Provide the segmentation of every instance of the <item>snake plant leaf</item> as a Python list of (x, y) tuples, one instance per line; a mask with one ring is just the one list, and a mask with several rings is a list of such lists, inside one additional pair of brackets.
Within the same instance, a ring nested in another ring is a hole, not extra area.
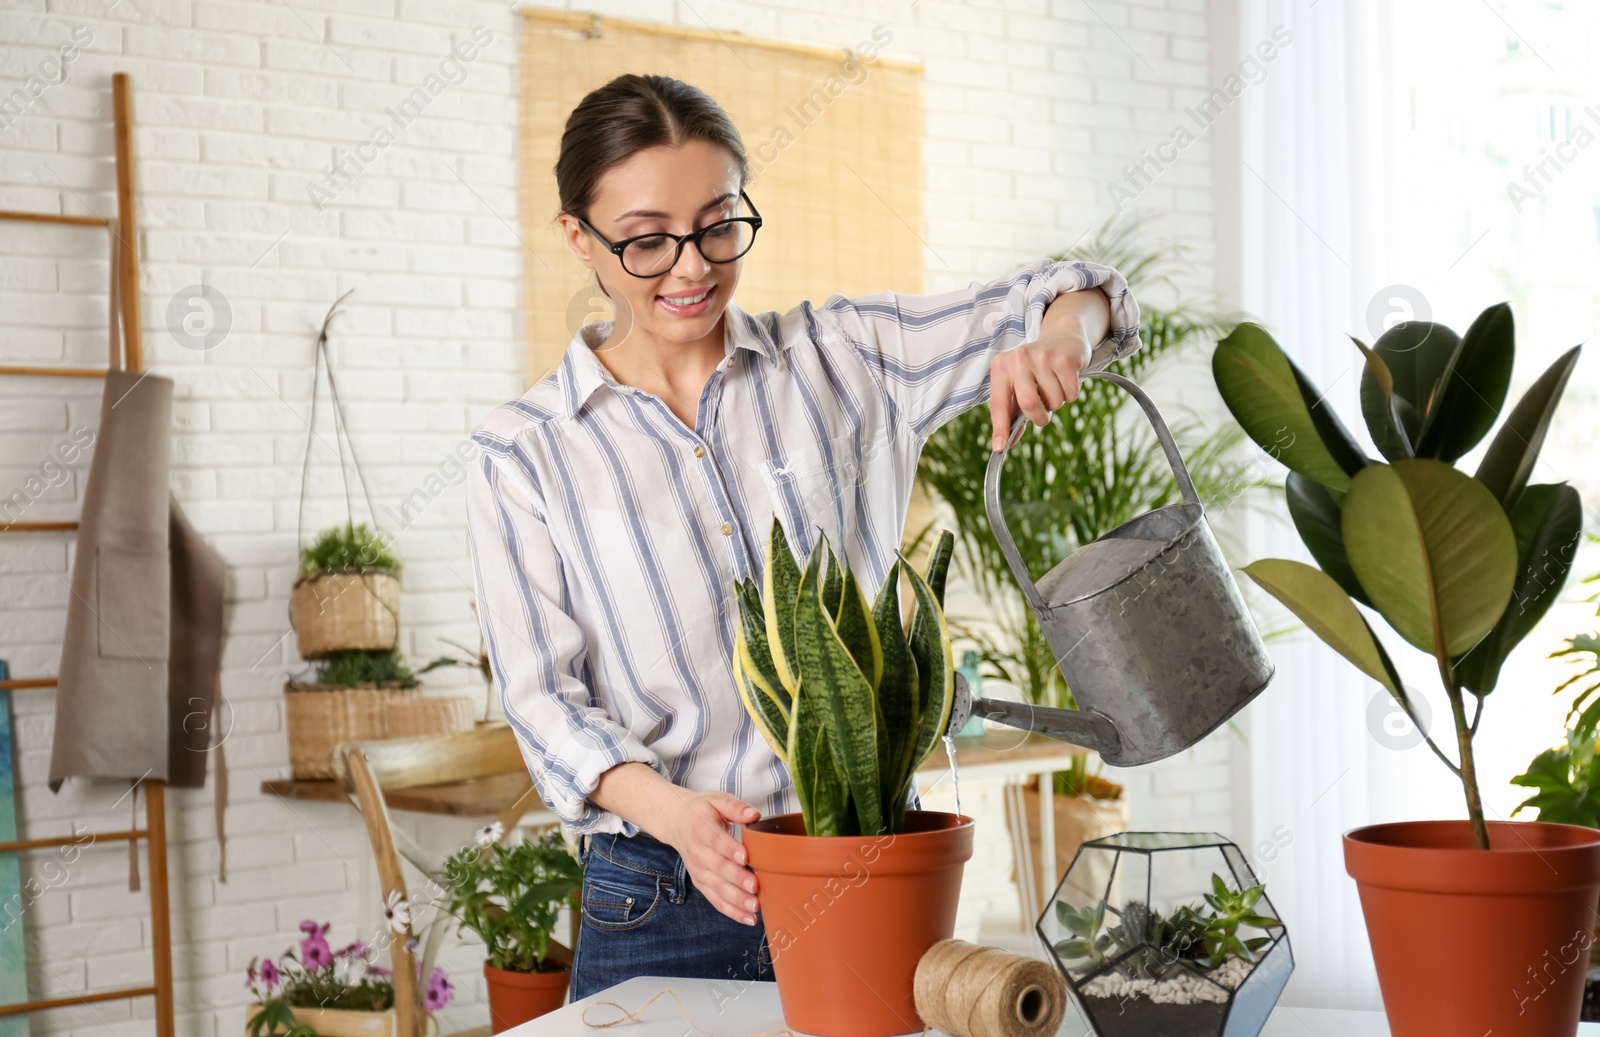
[(1510, 517), (1518, 548), (1517, 574), (1509, 605), (1490, 633), (1455, 664), (1456, 675), (1461, 684), (1480, 697), (1494, 690), (1505, 659), (1546, 613), (1565, 583), (1582, 531), (1582, 506), (1580, 494), (1567, 483), (1527, 485)]
[(1392, 664), (1386, 666), (1380, 645), (1352, 600), (1331, 576), (1319, 569), (1294, 560), (1266, 558), (1244, 566), (1243, 572), (1286, 607), (1326, 644), (1398, 698), (1404, 695), (1403, 688), (1392, 675)]
[(841, 822), (839, 810), (840, 785), (820, 712), (820, 690), (803, 680), (796, 687), (787, 751), (792, 779), (796, 789), (808, 835), (838, 835)]
[(1327, 488), (1297, 472), (1290, 472), (1285, 481), (1285, 495), (1290, 515), (1303, 542), (1320, 567), (1348, 594), (1359, 602), (1370, 607), (1371, 603), (1351, 567), (1344, 547), (1341, 528), (1341, 505)]
[(1545, 439), (1556, 408), (1579, 356), (1582, 346), (1576, 346), (1556, 359), (1524, 394), (1493, 439), (1475, 474), (1477, 479), (1487, 486), (1508, 513), (1513, 510), (1530, 476)]
[(795, 611), (796, 659), (808, 685), (816, 693), (816, 703), (840, 775), (855, 801), (856, 816), (863, 834), (879, 834), (882, 816), (879, 789), (875, 691), (856, 663), (823, 606), (824, 583), (818, 570), (821, 552), (815, 547), (800, 585)]
[(1393, 393), (1408, 402), (1422, 419), (1422, 433), (1426, 432), (1443, 399), (1443, 389), (1451, 373), (1461, 346), (1461, 339), (1451, 328), (1430, 321), (1414, 320), (1399, 322), (1388, 329), (1374, 342), (1373, 349), (1384, 361), (1393, 378)]
[(788, 760), (787, 749), (789, 718), (786, 710), (771, 689), (760, 685), (755, 665), (751, 660), (743, 627), (736, 632), (734, 676), (741, 700), (756, 726), (775, 754), (787, 764)]
[(905, 563), (898, 557), (890, 566), (871, 610), (881, 648), (883, 668), (878, 685), (880, 732), (879, 770), (882, 801), (889, 811), (903, 812), (909, 783), (910, 761), (915, 742), (919, 698), (917, 668), (904, 631), (899, 594), (900, 575)]
[(773, 660), (767, 633), (766, 610), (761, 600), (760, 591), (753, 579), (747, 578), (736, 583), (735, 587), (742, 629), (752, 670), (751, 679), (776, 700), (787, 715), (791, 703), (790, 695), (779, 676)]
[(906, 567), (916, 599), (911, 626), (910, 648), (917, 665), (919, 690), (919, 710), (915, 743), (908, 772), (908, 780), (933, 752), (947, 732), (954, 698), (954, 672), (950, 637), (944, 613), (927, 580), (911, 566)]
[(1393, 377), (1382, 357), (1360, 340), (1351, 335), (1352, 340), (1365, 357), (1365, 364), (1360, 383), (1360, 399), (1364, 420), (1376, 446), (1385, 459), (1392, 461), (1415, 456), (1412, 439), (1420, 432), (1418, 417), (1407, 402), (1395, 394)]
[(823, 571), (822, 601), (830, 619), (837, 622), (843, 591), (843, 581), (840, 564), (824, 534), (818, 530), (818, 541), (823, 545), (825, 564)]
[(883, 668), (882, 650), (878, 631), (870, 616), (870, 607), (853, 572), (846, 566), (841, 582), (841, 599), (835, 619), (839, 635), (872, 687), (878, 688)]
[(1242, 428), (1264, 450), (1292, 470), (1340, 492), (1349, 486), (1350, 476), (1322, 438), (1302, 390), (1294, 365), (1265, 329), (1246, 321), (1218, 342), (1213, 354), (1213, 377), (1223, 400)]
[[(923, 577), (942, 611), (945, 585), (948, 568), (953, 556), (954, 536), (952, 532), (942, 528), (934, 543), (929, 546), (926, 564), (922, 572)], [(908, 627), (907, 641), (914, 645), (922, 639), (935, 637), (933, 621), (929, 610), (919, 609), (914, 606)], [(925, 681), (919, 681), (917, 707), (919, 715), (928, 698)], [(919, 673), (925, 673), (925, 667), (919, 665)]]
[(799, 680), (794, 664), (794, 604), (797, 598), (801, 575), (783, 528), (775, 513), (771, 526), (763, 578), (763, 596), (766, 603), (765, 618), (770, 656), (777, 675), (785, 691), (792, 697)]
[(1517, 545), (1509, 519), (1485, 485), (1438, 460), (1419, 458), (1365, 468), (1352, 481), (1342, 509), (1342, 536), (1352, 568), (1377, 610), (1411, 645), (1445, 660), (1464, 653), (1489, 633), (1506, 609), (1516, 575)]
[(1437, 388), (1437, 403), (1427, 413), (1416, 449), (1418, 455), (1435, 457), (1451, 463), (1474, 447), (1493, 426), (1504, 403), (1511, 378), (1515, 351), (1513, 317), (1509, 305), (1501, 303), (1485, 308), (1465, 333), (1444, 382)]

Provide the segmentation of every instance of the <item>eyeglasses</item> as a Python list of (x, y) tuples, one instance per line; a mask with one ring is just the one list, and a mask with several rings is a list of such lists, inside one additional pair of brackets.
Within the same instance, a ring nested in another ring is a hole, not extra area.
[(581, 217), (574, 216), (583, 227), (618, 257), (625, 271), (636, 277), (655, 277), (675, 267), (685, 245), (692, 240), (707, 262), (718, 264), (732, 262), (747, 252), (753, 244), (756, 232), (762, 224), (762, 217), (742, 189), (739, 196), (749, 208), (752, 215), (721, 220), (684, 236), (658, 232), (613, 242), (606, 238)]

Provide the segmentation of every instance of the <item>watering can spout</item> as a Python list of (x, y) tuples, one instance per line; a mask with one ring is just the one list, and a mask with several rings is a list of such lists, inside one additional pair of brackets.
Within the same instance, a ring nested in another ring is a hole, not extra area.
[(1033, 732), (1094, 751), (1104, 756), (1116, 757), (1120, 754), (1121, 741), (1115, 726), (1109, 719), (1097, 713), (1038, 706), (1029, 703), (974, 697), (965, 676), (958, 672), (955, 676), (955, 692), (948, 734), (954, 735), (963, 729), (971, 717), (975, 716), (1024, 731)]

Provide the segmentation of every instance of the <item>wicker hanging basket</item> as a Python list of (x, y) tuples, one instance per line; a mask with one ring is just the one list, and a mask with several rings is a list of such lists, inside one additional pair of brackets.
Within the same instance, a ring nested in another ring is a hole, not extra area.
[(389, 702), (417, 696), (416, 685), (406, 685), (399, 681), (349, 686), (291, 682), (285, 685), (285, 715), (291, 772), (294, 779), (330, 779), (334, 777), (333, 752), (341, 742), (375, 740), (387, 737), (386, 713)]
[(357, 649), (384, 651), (394, 649), (398, 643), (400, 594), (399, 579), (387, 572), (370, 571), (361, 573), (322, 573), (297, 579), (292, 589), (289, 610), (290, 623), (296, 633), (299, 654), (302, 659), (320, 658), (336, 651)]
[(388, 700), (385, 712), (386, 738), (404, 738), (464, 732), (473, 729), (477, 705), (473, 699), (465, 697), (432, 697), (415, 694)]

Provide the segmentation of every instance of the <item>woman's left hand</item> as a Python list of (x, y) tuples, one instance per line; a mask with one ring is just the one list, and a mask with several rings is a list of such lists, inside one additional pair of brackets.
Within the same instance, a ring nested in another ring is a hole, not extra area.
[(1094, 344), (1103, 340), (1110, 330), (1110, 303), (1099, 287), (1059, 294), (1044, 311), (1038, 340), (1018, 346), (994, 357), (991, 363), (990, 409), (993, 425), (991, 449), (998, 452), (1005, 446), (1016, 407), (1040, 427), (1050, 422), (1050, 413), (1080, 394), (1082, 370), (1089, 364)]

